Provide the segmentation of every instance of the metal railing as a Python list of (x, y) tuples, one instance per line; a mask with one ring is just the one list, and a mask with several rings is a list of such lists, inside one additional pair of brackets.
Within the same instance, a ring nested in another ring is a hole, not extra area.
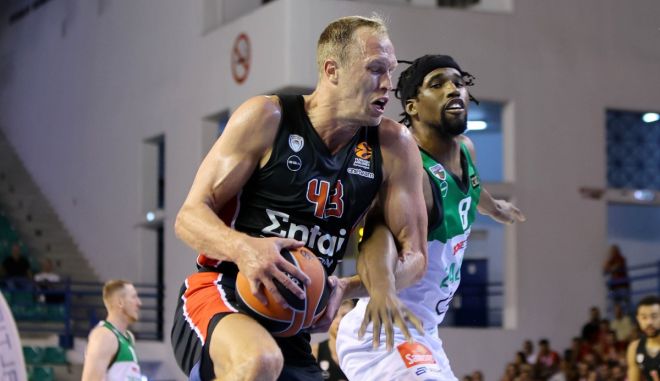
[(612, 310), (614, 303), (623, 303), (627, 309), (629, 313), (634, 313), (634, 308), (639, 300), (648, 295), (660, 295), (660, 261), (656, 261), (627, 267), (628, 277), (614, 280), (611, 279), (607, 281), (608, 291), (607, 297), (608, 301), (608, 310)]
[[(45, 282), (39, 283), (23, 278), (10, 278), (0, 281), (0, 288), (11, 308), (20, 331), (24, 332), (53, 333), (59, 335), (61, 347), (72, 347), (73, 337), (86, 337), (91, 329), (107, 315), (102, 299), (103, 283), (91, 282), (77, 282), (66, 280), (59, 282)], [(131, 329), (138, 339), (163, 341), (163, 305), (164, 289), (152, 284), (134, 284), (142, 302), (139, 321), (132, 325)]]

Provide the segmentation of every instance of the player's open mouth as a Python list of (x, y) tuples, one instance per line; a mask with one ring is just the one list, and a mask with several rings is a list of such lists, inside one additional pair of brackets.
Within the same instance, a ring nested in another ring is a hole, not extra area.
[(374, 105), (377, 111), (382, 112), (384, 112), (384, 109), (386, 105), (388, 102), (388, 98), (386, 97), (381, 97), (372, 102), (372, 105)]
[(450, 100), (445, 106), (444, 109), (445, 111), (453, 114), (456, 113), (456, 114), (461, 113), (465, 111), (465, 106), (464, 101), (459, 98), (458, 98)]

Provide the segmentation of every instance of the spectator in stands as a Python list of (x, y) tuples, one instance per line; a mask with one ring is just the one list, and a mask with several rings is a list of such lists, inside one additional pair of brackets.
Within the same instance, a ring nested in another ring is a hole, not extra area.
[(514, 364), (518, 367), (522, 365), (523, 364), (527, 364), (528, 362), (524, 352), (520, 351), (519, 350), (516, 354), (514, 361)]
[(632, 320), (628, 314), (624, 313), (624, 309), (622, 308), (621, 304), (617, 303), (614, 307), (614, 318), (610, 324), (613, 331), (615, 332), (617, 343), (625, 343), (625, 346), (631, 340), (634, 332), (634, 326)]
[(471, 374), (472, 381), (483, 381), (483, 374), (481, 371), (477, 370), (476, 370)]
[(618, 245), (611, 245), (609, 251), (608, 256), (603, 266), (603, 272), (608, 278), (608, 287), (615, 301), (629, 305), (629, 298), (630, 284), (628, 280), (627, 266), (625, 257), (622, 254)]
[(14, 243), (11, 249), (11, 255), (6, 258), (2, 263), (2, 267), (7, 283), (12, 283), (14, 286), (23, 288), (27, 287), (28, 282), (32, 277), (32, 271), (31, 273), (30, 263), (26, 257), (22, 255), (20, 246), (18, 243)]
[(537, 355), (534, 350), (534, 346), (532, 341), (528, 339), (523, 342), (523, 353), (525, 354), (526, 358), (526, 362), (529, 364), (535, 364), (536, 362)]
[(34, 280), (40, 290), (45, 292), (42, 296), (44, 301), (47, 303), (62, 303), (64, 300), (64, 295), (61, 293), (54, 293), (58, 288), (57, 284), (61, 281), (60, 275), (54, 272), (54, 268), (52, 260), (49, 258), (43, 258), (41, 268), (38, 273), (34, 275)]
[(589, 344), (593, 344), (597, 341), (600, 324), (600, 311), (598, 307), (594, 306), (590, 310), (590, 320), (583, 326), (582, 331), (582, 339)]
[(518, 376), (518, 368), (514, 363), (510, 363), (506, 366), (504, 374), (501, 379), (501, 381), (514, 381)]
[(585, 355), (592, 352), (591, 346), (580, 337), (573, 337), (572, 344), (570, 349), (570, 353), (571, 357), (569, 359), (572, 364), (576, 364), (584, 359)]
[(580, 381), (597, 381), (597, 375), (596, 373), (590, 365), (584, 362), (579, 362), (577, 365), (577, 376), (578, 374), (577, 380)]
[(637, 306), (636, 317), (641, 333), (641, 337), (631, 342), (627, 351), (628, 381), (638, 381), (642, 380), (651, 381), (660, 381), (660, 298), (656, 296), (649, 296), (642, 299)]
[(514, 381), (533, 381), (535, 380), (534, 375), (534, 367), (530, 364), (524, 364), (520, 367), (519, 371), (519, 375), (518, 376)]
[(547, 381), (569, 381), (573, 380), (575, 376), (571, 370), (572, 368), (570, 362), (566, 359), (562, 359), (559, 366), (558, 371), (553, 374)]
[(558, 371), (560, 362), (560, 357), (557, 352), (551, 349), (550, 344), (548, 339), (544, 338), (538, 341), (539, 348), (536, 365), (536, 373), (540, 378), (545, 380)]
[(109, 380), (142, 380), (137, 357), (134, 349), (135, 339), (132, 333), (128, 330), (128, 326), (138, 320), (141, 301), (135, 288), (131, 283), (121, 280), (110, 280), (103, 287), (103, 301), (108, 313), (106, 320), (100, 322), (90, 333), (83, 368), (82, 381)]

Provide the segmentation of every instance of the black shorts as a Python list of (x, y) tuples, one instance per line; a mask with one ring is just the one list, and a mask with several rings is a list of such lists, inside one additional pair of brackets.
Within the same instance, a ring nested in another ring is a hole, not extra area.
[[(177, 363), (184, 373), (192, 380), (210, 380), (214, 378), (213, 366), (206, 341), (220, 320), (229, 314), (239, 312), (236, 304), (235, 289), (235, 275), (215, 272), (198, 272), (188, 277), (181, 288), (171, 333), (171, 341)], [(283, 354), (285, 366), (279, 380), (296, 381), (311, 381), (322, 380), (321, 371), (311, 353), (310, 336), (306, 333), (300, 333), (292, 337), (275, 339)]]

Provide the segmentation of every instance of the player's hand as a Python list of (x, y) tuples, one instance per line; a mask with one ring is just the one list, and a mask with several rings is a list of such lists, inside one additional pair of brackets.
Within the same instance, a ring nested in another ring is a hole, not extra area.
[(328, 276), (328, 283), (332, 289), (325, 311), (322, 315), (309, 330), (309, 332), (327, 332), (343, 300), (343, 298), (347, 285), (347, 280), (338, 278), (335, 276)]
[(249, 282), (252, 294), (263, 304), (268, 304), (262, 289), (268, 290), (278, 304), (287, 305), (286, 301), (278, 291), (274, 281), (278, 281), (286, 288), (301, 299), (305, 299), (305, 292), (290, 277), (291, 275), (306, 284), (310, 283), (309, 277), (301, 270), (284, 259), (280, 252), (283, 248), (297, 248), (302, 247), (304, 243), (296, 240), (274, 237), (261, 238), (255, 237), (246, 237), (245, 246), (241, 247), (243, 251), (236, 262), (239, 269)]
[(496, 211), (492, 216), (492, 218), (501, 223), (508, 224), (512, 224), (516, 222), (523, 222), (527, 219), (524, 215), (516, 206), (509, 202), (504, 200), (494, 200)]
[(381, 328), (384, 330), (386, 338), (386, 345), (387, 351), (391, 351), (394, 344), (394, 340), (393, 323), (399, 328), (408, 342), (412, 343), (413, 339), (408, 328), (408, 322), (412, 324), (421, 335), (425, 335), (421, 321), (402, 303), (395, 292), (378, 292), (371, 295), (358, 335), (360, 339), (363, 337), (370, 322), (373, 322), (373, 349), (380, 347), (380, 336)]

